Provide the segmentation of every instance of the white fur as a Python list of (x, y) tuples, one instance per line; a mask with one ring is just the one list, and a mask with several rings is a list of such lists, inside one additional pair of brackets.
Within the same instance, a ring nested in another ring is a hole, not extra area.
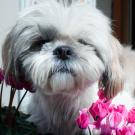
[[(25, 72), (25, 78), (31, 81), (36, 92), (33, 96), (28, 109), (31, 116), (29, 120), (36, 124), (40, 133), (46, 133), (50, 132), (56, 135), (77, 135), (83, 132), (76, 126), (75, 120), (80, 109), (88, 106), (97, 99), (98, 83), (103, 81), (105, 86), (106, 90), (105, 90), (107, 97), (114, 98), (113, 103), (123, 103), (129, 108), (134, 105), (134, 99), (133, 95), (135, 86), (134, 79), (135, 74), (133, 66), (130, 67), (129, 59), (135, 55), (133, 51), (131, 55), (130, 53), (132, 51), (124, 49), (112, 35), (109, 19), (103, 15), (100, 11), (86, 4), (77, 2), (70, 5), (59, 3), (54, 0), (49, 0), (32, 7), (21, 14), (20, 18), (18, 20), (16, 25), (12, 30), (5, 43), (5, 47), (3, 50), (3, 62), (7, 73), (12, 72), (16, 75), (18, 75), (17, 66), (18, 58), (21, 62), (22, 68)], [(55, 30), (59, 33), (55, 40), (43, 43), (41, 50), (32, 52), (30, 49), (33, 43), (40, 37), (46, 38), (46, 35), (52, 36), (45, 30), (49, 28)], [(54, 56), (53, 51), (60, 46), (68, 46), (73, 49), (74, 55), (69, 61), (61, 61)], [(68, 68), (66, 69), (72, 73), (62, 72), (58, 72), (63, 68)], [(85, 45), (77, 40), (82, 39), (86, 41), (88, 45)], [(103, 78), (104, 80), (103, 74), (106, 73), (107, 80), (104, 83)]]

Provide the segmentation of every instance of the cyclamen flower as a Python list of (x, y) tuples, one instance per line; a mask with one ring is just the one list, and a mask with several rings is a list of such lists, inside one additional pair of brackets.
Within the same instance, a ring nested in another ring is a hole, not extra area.
[[(76, 121), (78, 124), (80, 128), (85, 129), (88, 127), (91, 129), (98, 130), (101, 134), (102, 135), (135, 135), (135, 107), (133, 107), (128, 113), (128, 111), (124, 105), (112, 105), (110, 100), (109, 100), (105, 97), (104, 92), (101, 88), (98, 93), (99, 98), (96, 102), (92, 104), (90, 108), (88, 110), (87, 108), (80, 111), (80, 115)], [(92, 116), (95, 121), (94, 122), (90, 122), (90, 117)], [(89, 110), (90, 114), (88, 112)]]
[(97, 93), (100, 100), (106, 99), (104, 92), (104, 90), (103, 89), (99, 89), (98, 93)]
[(109, 112), (111, 112), (115, 110), (115, 111), (121, 113), (126, 119), (128, 115), (128, 111), (124, 105), (120, 105), (114, 106), (116, 105), (111, 105), (109, 109)]
[(135, 123), (135, 107), (133, 107), (128, 113), (128, 122), (131, 123)]
[(84, 129), (86, 129), (90, 123), (90, 118), (89, 117), (88, 110), (86, 108), (78, 112), (80, 113), (79, 117), (76, 119), (77, 125), (78, 123), (79, 128)]
[(6, 84), (11, 86), (12, 87), (17, 89), (18, 90), (24, 89), (23, 88), (23, 87), (21, 83), (17, 82), (16, 81), (12, 74), (8, 75), (8, 76), (6, 80), (5, 79)]
[(108, 114), (108, 110), (110, 103), (108, 102), (104, 103), (103, 101), (99, 100), (96, 101), (96, 102), (92, 104), (92, 105), (89, 109), (89, 111), (93, 117), (94, 120), (99, 120), (103, 118)]
[(33, 93), (34, 92), (36, 91), (33, 89), (33, 86), (31, 82), (29, 81), (25, 81), (27, 80), (23, 78), (25, 77), (20, 77), (20, 82), (23, 88)]
[(24, 82), (23, 84), (23, 88), (27, 90), (31, 90), (32, 89), (32, 85), (30, 83)]
[(108, 115), (106, 115), (106, 117), (101, 120), (100, 125), (101, 134), (106, 135), (110, 135), (115, 134), (116, 130), (118, 130), (120, 132), (118, 129), (120, 129), (124, 126), (126, 126), (127, 122), (127, 108), (126, 110), (125, 106), (121, 105), (118, 106), (110, 105)]
[(118, 128), (116, 127), (121, 127), (125, 125), (126, 121), (124, 121), (124, 118), (121, 113), (114, 111), (113, 111), (109, 114), (108, 115), (106, 121), (108, 126), (109, 124), (109, 128), (110, 127), (114, 129)]
[(4, 79), (4, 73), (2, 69), (0, 69), (0, 84)]
[(120, 105), (118, 106), (111, 106), (109, 110), (110, 111), (107, 117), (107, 123), (110, 127), (115, 129), (118, 128), (125, 126), (127, 123), (127, 118), (128, 114), (127, 110), (124, 105)]
[(6, 84), (12, 86), (10, 87), (14, 88), (18, 90), (22, 90), (23, 88), (31, 92), (35, 92), (32, 87), (32, 84), (26, 81), (22, 78), (20, 78), (20, 81), (16, 81), (15, 77), (11, 74), (9, 74), (6, 80), (5, 79)]
[(116, 130), (116, 135), (135, 135), (135, 123), (133, 124), (129, 124), (121, 128)]
[(106, 117), (100, 121), (100, 125), (99, 128), (101, 132), (101, 135), (111, 135), (112, 131), (112, 128), (108, 125), (107, 121), (107, 117)]

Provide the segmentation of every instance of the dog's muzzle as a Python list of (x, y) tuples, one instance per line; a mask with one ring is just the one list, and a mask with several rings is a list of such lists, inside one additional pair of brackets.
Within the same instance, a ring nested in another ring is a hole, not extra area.
[(73, 59), (74, 55), (75, 55), (72, 48), (68, 46), (60, 46), (56, 48), (55, 48), (53, 52), (53, 56), (54, 55), (56, 59), (55, 60), (56, 63), (52, 69), (49, 75), (49, 77), (50, 77), (56, 73), (63, 73), (70, 74), (74, 76), (74, 73), (72, 68), (67, 65), (70, 60)]

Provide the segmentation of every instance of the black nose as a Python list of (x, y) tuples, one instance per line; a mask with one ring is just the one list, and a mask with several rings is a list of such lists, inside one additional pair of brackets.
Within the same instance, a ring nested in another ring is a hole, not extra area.
[(64, 59), (69, 59), (70, 57), (73, 53), (72, 48), (71, 48), (67, 46), (61, 46), (57, 47), (53, 52), (53, 55), (56, 55), (59, 59), (66, 60)]

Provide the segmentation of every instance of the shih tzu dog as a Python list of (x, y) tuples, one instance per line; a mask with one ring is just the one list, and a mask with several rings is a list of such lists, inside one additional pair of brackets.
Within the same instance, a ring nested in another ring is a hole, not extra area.
[(135, 64), (134, 60), (135, 56), (134, 52), (127, 48), (122, 47), (117, 39), (113, 37), (109, 19), (102, 14), (99, 10), (84, 3), (68, 0), (63, 0), (59, 1), (53, 0), (45, 0), (45, 1), (33, 6), (21, 14), (21, 15), (16, 24), (9, 33), (3, 46), (3, 65), (7, 75), (10, 73), (14, 74), (17, 81), (20, 81), (20, 76), (25, 78), (25, 80), (32, 84), (36, 92), (33, 96), (28, 109), (31, 116), (29, 120), (33, 122), (37, 125), (40, 134), (51, 133), (57, 135), (78, 135), (83, 133), (76, 125), (75, 120), (79, 110), (84, 107), (88, 107), (91, 103), (97, 99), (97, 92), (101, 84), (102, 85), (108, 98), (114, 98), (113, 102), (125, 104), (129, 107), (134, 106), (135, 70), (134, 68)]

